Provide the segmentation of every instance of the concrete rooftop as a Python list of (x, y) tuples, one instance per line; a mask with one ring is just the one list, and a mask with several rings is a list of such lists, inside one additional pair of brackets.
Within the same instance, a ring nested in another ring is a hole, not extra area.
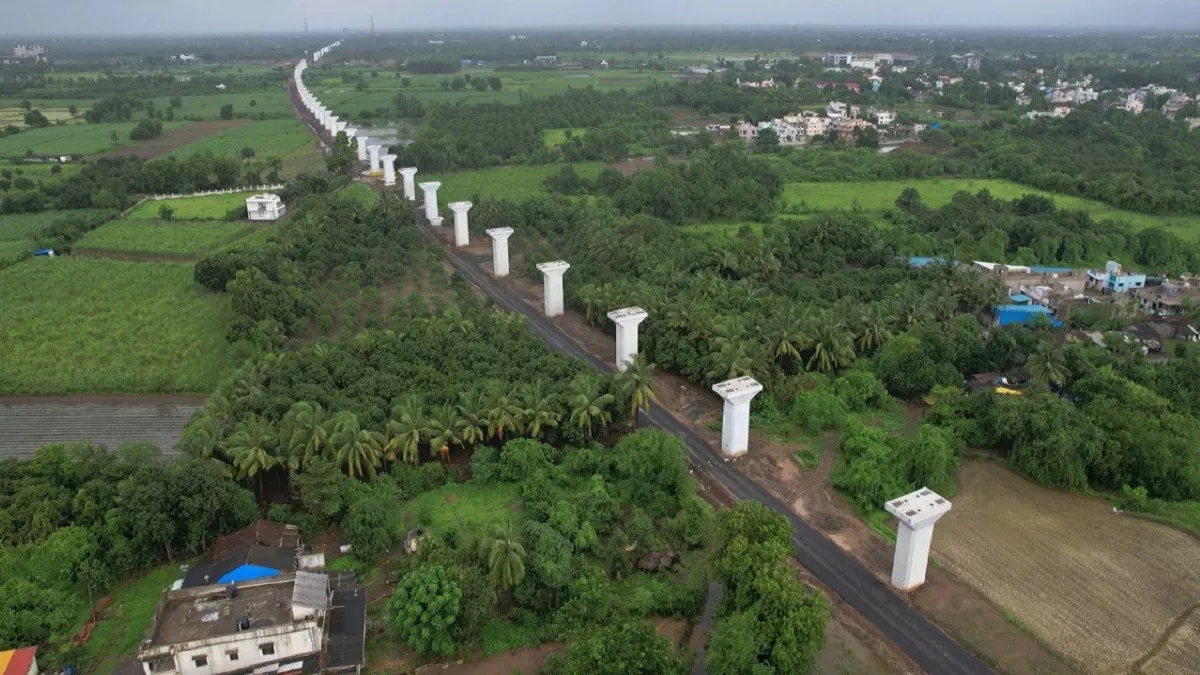
[(947, 500), (928, 488), (921, 489), (888, 502), (885, 507), (887, 511), (911, 527), (917, 527), (927, 521), (937, 518), (951, 509), (951, 503)]

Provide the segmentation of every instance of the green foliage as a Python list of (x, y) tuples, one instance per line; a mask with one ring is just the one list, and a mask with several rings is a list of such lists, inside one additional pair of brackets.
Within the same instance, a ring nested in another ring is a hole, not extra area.
[(453, 653), (457, 646), (450, 628), (459, 616), (462, 593), (458, 585), (447, 578), (446, 569), (440, 565), (429, 565), (409, 572), (399, 582), (395, 591), (387, 602), (387, 617), (388, 623), (396, 637), (407, 644), (418, 654), (433, 654), (448, 655)]
[(685, 673), (685, 665), (668, 640), (643, 621), (632, 621), (603, 627), (568, 644), (562, 658), (548, 670), (556, 675), (672, 675)]
[(164, 204), (157, 215), (163, 220), (125, 220), (113, 221), (88, 233), (74, 246), (78, 250), (87, 250), (155, 254), (185, 257), (211, 253), (222, 247), (239, 240), (254, 231), (252, 226), (246, 223), (224, 223), (205, 221), (177, 221), (171, 207)]
[(341, 525), (347, 541), (351, 546), (355, 557), (367, 562), (373, 562), (390, 549), (394, 540), (399, 534), (396, 520), (393, 515), (394, 505), (379, 496), (372, 496), (355, 501), (350, 507)]
[(163, 121), (152, 118), (147, 118), (139, 121), (130, 133), (129, 138), (135, 141), (143, 141), (152, 139), (161, 136), (163, 129)]
[(887, 500), (925, 486), (946, 497), (954, 494), (954, 471), (961, 459), (961, 442), (945, 429), (923, 424), (914, 439), (893, 437), (880, 430), (855, 423), (846, 429), (839, 447), (840, 456), (831, 475), (831, 484), (848, 494), (857, 506), (864, 511), (881, 509)]
[(540, 471), (546, 470), (550, 465), (549, 457), (553, 450), (550, 446), (531, 439), (518, 439), (506, 443), (501, 452), (499, 466), (499, 479), (510, 482), (520, 482)]
[(680, 503), (690, 484), (687, 463), (682, 442), (675, 436), (653, 428), (646, 428), (621, 438), (613, 449), (613, 471), (618, 490), (631, 502), (643, 508), (653, 517), (664, 517), (679, 511)]

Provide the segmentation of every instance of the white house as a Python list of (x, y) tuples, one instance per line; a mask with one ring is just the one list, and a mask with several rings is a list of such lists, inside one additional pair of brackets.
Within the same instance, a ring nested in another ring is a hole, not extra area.
[(831, 119), (840, 119), (846, 117), (847, 113), (847, 108), (845, 103), (837, 102), (830, 102), (826, 109), (826, 116)]
[(887, 126), (891, 124), (895, 121), (895, 112), (888, 110), (877, 110), (873, 112), (877, 124), (881, 126)]
[(272, 194), (262, 194), (249, 197), (246, 201), (246, 207), (248, 216), (251, 221), (275, 221), (286, 215), (286, 206), (278, 195)]

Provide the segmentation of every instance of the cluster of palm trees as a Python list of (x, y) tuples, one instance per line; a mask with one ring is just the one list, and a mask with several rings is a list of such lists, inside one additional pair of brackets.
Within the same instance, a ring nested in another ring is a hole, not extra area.
[(578, 374), (561, 393), (543, 379), (513, 387), (494, 381), (461, 393), (455, 402), (429, 405), (413, 394), (397, 403), (382, 430), (365, 429), (355, 414), (347, 411), (329, 412), (317, 402), (297, 401), (276, 424), (255, 413), (234, 422), (229, 418), (227, 401), (218, 394), (190, 421), (180, 445), (192, 454), (219, 464), (227, 474), (237, 479), (256, 478), (279, 466), (291, 473), (301, 471), (317, 457), (331, 461), (349, 476), (362, 479), (374, 478), (379, 469), (392, 462), (419, 463), (422, 447), (428, 448), (428, 456), (447, 460), (453, 448), (471, 448), (482, 443), (502, 444), (516, 435), (540, 439), (563, 424), (572, 425), (593, 437), (612, 425), (618, 394), (630, 401), (631, 412), (648, 407), (653, 396), (651, 367), (641, 358), (626, 373), (610, 383), (594, 373)]

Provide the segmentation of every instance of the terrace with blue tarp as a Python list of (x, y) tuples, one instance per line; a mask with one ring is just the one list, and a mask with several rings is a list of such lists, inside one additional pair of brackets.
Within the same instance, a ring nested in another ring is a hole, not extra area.
[(1054, 328), (1061, 328), (1065, 324), (1055, 318), (1053, 312), (1050, 308), (1040, 305), (1025, 305), (1011, 304), (996, 307), (995, 312), (997, 319), (996, 325), (1003, 326), (1016, 324), (1023, 325), (1030, 325), (1039, 317), (1045, 317)]

